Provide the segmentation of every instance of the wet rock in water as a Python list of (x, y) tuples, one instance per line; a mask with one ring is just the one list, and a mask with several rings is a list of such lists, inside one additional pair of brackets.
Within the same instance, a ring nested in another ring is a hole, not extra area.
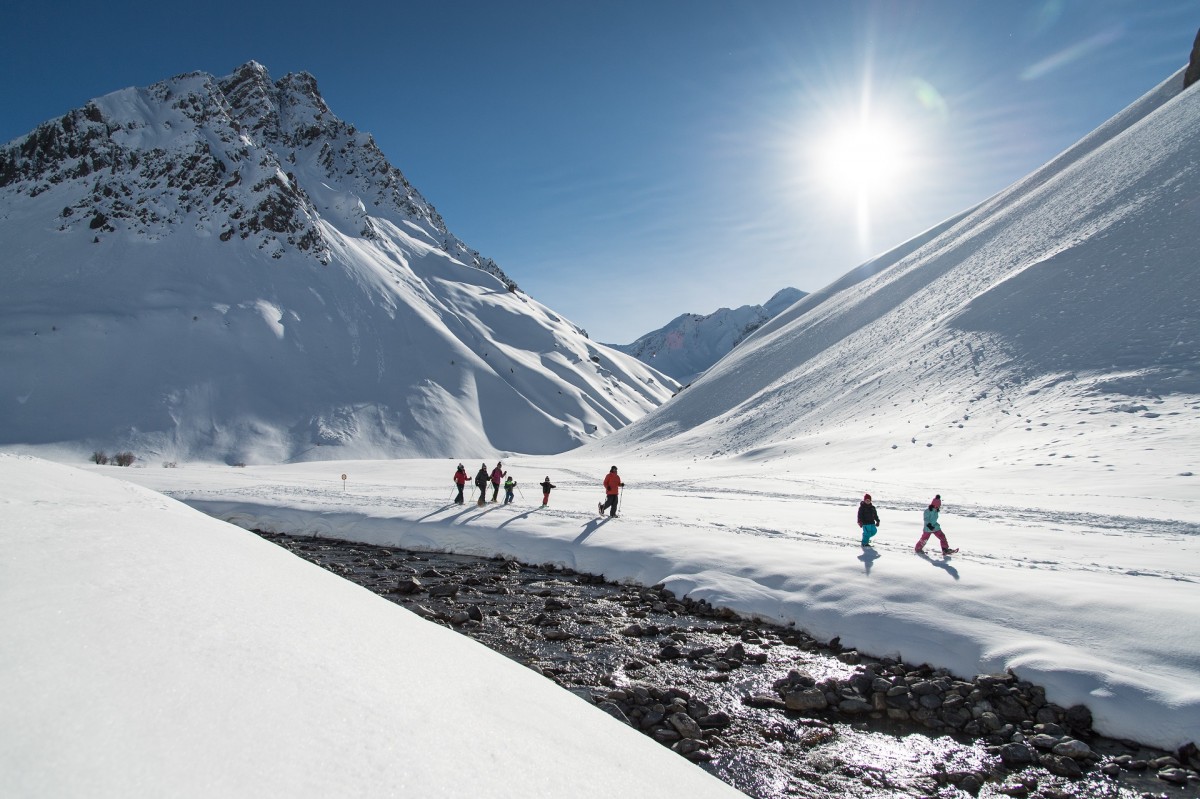
[(450, 583), (441, 584), (430, 586), (428, 590), (428, 595), (433, 598), (440, 598), (455, 597), (460, 589), (460, 585)]
[(1189, 771), (1176, 767), (1172, 767), (1158, 771), (1156, 776), (1160, 779), (1173, 784), (1180, 785), (1187, 785), (1189, 777)]
[(706, 714), (697, 719), (697, 722), (701, 728), (707, 729), (724, 728), (732, 725), (732, 719), (728, 714), (723, 711), (717, 711), (719, 712)]
[(787, 709), (795, 711), (804, 711), (823, 710), (829, 706), (824, 692), (816, 688), (787, 691), (783, 696), (783, 700)]
[(1028, 738), (1027, 741), (1030, 745), (1040, 749), (1049, 750), (1053, 749), (1059, 742), (1062, 738), (1044, 734), (1038, 734)]
[(1087, 760), (1093, 758), (1093, 753), (1091, 749), (1087, 744), (1077, 740), (1069, 738), (1065, 738), (1053, 746), (1052, 750), (1054, 754), (1071, 758), (1075, 760)]
[(670, 715), (667, 720), (673, 729), (683, 738), (698, 739), (703, 739), (704, 734), (702, 729), (698, 722), (686, 713), (678, 712)]
[(761, 709), (771, 709), (782, 710), (789, 709), (786, 703), (777, 697), (772, 695), (762, 694), (753, 694), (743, 697), (743, 703), (749, 707)]
[(1077, 779), (1083, 776), (1083, 771), (1077, 762), (1071, 758), (1054, 754), (1042, 754), (1039, 759), (1041, 765), (1053, 774), (1071, 779)]
[(1001, 760), (1006, 766), (1015, 767), (1020, 767), (1030, 765), (1035, 762), (1035, 754), (1029, 747), (1022, 743), (1011, 743), (1000, 748), (999, 755)]
[(858, 698), (846, 698), (839, 702), (837, 707), (840, 712), (853, 715), (857, 715), (871, 712), (873, 708), (872, 704)]
[(415, 577), (410, 576), (405, 578), (400, 579), (394, 589), (395, 593), (409, 595), (421, 591), (424, 585)]

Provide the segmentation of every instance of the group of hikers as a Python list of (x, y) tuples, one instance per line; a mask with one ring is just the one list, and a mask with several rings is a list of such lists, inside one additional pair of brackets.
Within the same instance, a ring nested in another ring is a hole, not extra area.
[[(502, 484), (505, 490), (504, 504), (513, 503), (517, 481), (504, 470), (502, 462), (498, 462), (490, 472), (483, 462), (474, 479), (474, 484), (479, 491), (477, 504), (481, 506), (487, 504), (487, 486), (492, 485), (491, 503), (498, 502), (499, 491)], [(940, 543), (943, 556), (959, 552), (958, 548), (951, 548), (938, 520), (941, 507), (941, 495), (936, 494), (924, 512), (922, 533), (914, 548), (916, 553), (924, 555), (924, 548), (930, 536), (936, 537)], [(870, 540), (877, 534), (880, 523), (879, 514), (869, 493), (864, 495), (858, 509), (857, 522), (861, 530), (861, 547), (874, 548)], [(625, 485), (619, 476), (617, 466), (613, 465), (602, 481), (605, 492), (605, 501), (598, 504), (598, 512), (602, 517), (608, 509), (612, 518), (617, 516), (621, 488)], [(452, 479), (458, 489), (453, 503), (464, 504), (464, 489), (470, 478), (463, 464), (459, 463)], [(543, 493), (542, 506), (548, 506), (551, 489), (555, 488), (547, 475), (540, 485)]]
[[(951, 548), (938, 520), (941, 507), (941, 494), (936, 494), (924, 512), (922, 533), (914, 548), (916, 553), (923, 554), (926, 543), (931, 535), (936, 537), (941, 545), (941, 551), (944, 556), (959, 552), (958, 548)], [(872, 548), (871, 539), (878, 531), (880, 520), (878, 512), (872, 501), (871, 494), (865, 494), (858, 509), (857, 522), (862, 532), (861, 547)]]
[[(474, 484), (479, 491), (478, 505), (482, 506), (488, 503), (486, 496), (488, 484), (492, 486), (491, 503), (498, 502), (499, 489), (503, 485), (505, 492), (504, 504), (512, 504), (517, 486), (516, 480), (504, 470), (502, 462), (498, 462), (490, 472), (483, 462), (474, 479)], [(614, 464), (602, 482), (606, 493), (606, 500), (598, 505), (598, 512), (603, 516), (605, 509), (611, 508), (610, 517), (616, 517), (619, 501), (619, 490), (624, 487)], [(459, 463), (452, 479), (457, 488), (457, 493), (454, 499), (455, 504), (464, 504), (464, 488), (470, 479), (463, 464)], [(540, 484), (543, 493), (542, 506), (548, 506), (551, 489), (556, 487), (547, 475)]]

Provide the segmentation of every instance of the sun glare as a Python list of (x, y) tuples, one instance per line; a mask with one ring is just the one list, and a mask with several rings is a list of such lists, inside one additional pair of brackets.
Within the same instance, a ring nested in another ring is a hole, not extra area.
[(865, 120), (836, 130), (817, 146), (813, 156), (818, 170), (828, 184), (833, 188), (857, 197), (874, 197), (895, 190), (906, 171), (907, 145), (903, 133), (893, 124), (875, 120)]

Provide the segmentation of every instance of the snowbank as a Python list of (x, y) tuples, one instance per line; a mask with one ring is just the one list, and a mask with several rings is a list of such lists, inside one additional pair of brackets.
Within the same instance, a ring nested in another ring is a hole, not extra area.
[(7, 795), (28, 797), (243, 796), (610, 797), (620, 795), (741, 796), (733, 789), (534, 673), (253, 536), (143, 488), (32, 458), (0, 454), (1, 499), (0, 646), (0, 768)]

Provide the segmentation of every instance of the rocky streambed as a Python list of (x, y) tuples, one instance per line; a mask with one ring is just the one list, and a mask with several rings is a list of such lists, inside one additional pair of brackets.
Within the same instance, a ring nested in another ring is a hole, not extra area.
[(1008, 673), (963, 679), (927, 666), (867, 657), (834, 641), (820, 642), (795, 629), (774, 626), (653, 587), (607, 583), (603, 578), (554, 567), (442, 554), (418, 553), (347, 542), (259, 533), (264, 538), (529, 667), (753, 797), (997, 797), (1200, 797), (1200, 753), (1193, 744), (1170, 753), (1095, 735), (1086, 707), (1061, 708), (1047, 701), (1043, 690)]

